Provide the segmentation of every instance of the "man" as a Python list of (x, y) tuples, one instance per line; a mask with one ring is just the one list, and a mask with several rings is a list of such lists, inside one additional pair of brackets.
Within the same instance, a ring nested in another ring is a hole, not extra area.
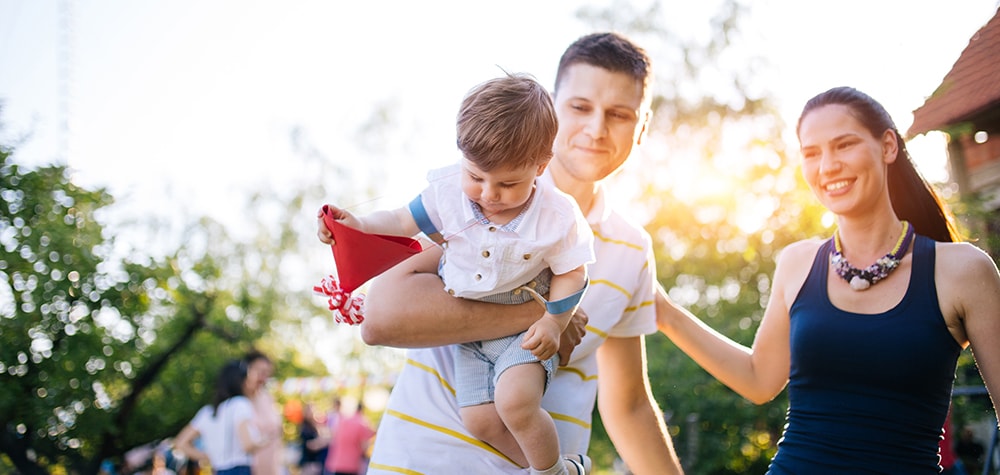
[[(592, 411), (596, 399), (604, 424), (622, 459), (636, 475), (682, 473), (660, 412), (651, 395), (646, 369), (644, 335), (656, 331), (654, 299), (655, 269), (648, 233), (608, 207), (602, 182), (619, 169), (642, 138), (651, 115), (647, 90), (650, 79), (650, 62), (644, 51), (619, 34), (603, 33), (581, 37), (565, 51), (559, 65), (554, 96), (559, 125), (552, 159), (545, 178), (574, 198), (594, 231), (597, 262), (587, 267), (591, 283), (580, 307), (589, 320), (585, 335), (549, 385), (542, 404), (555, 420), (563, 454), (586, 453), (589, 444)], [(448, 296), (435, 272), (440, 252), (435, 249), (421, 253), (377, 278), (369, 290), (362, 336), (368, 344), (413, 348), (395, 386), (378, 430), (369, 473), (410, 473), (433, 474), (462, 473), (527, 473), (489, 445), (469, 436), (460, 419), (453, 388), (454, 368), (450, 347), (437, 346), (499, 337), (523, 331), (543, 314), (537, 303), (500, 306)]]

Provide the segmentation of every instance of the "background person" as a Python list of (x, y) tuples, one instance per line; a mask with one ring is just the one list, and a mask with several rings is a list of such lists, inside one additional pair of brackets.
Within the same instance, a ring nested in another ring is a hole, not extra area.
[(302, 421), (299, 426), (300, 456), (298, 464), (300, 475), (317, 475), (322, 473), (323, 467), (327, 454), (327, 448), (329, 444), (328, 433), (320, 422), (316, 420), (312, 405), (307, 403), (303, 406)]
[(279, 408), (269, 390), (267, 385), (274, 372), (274, 365), (268, 356), (258, 350), (252, 350), (242, 357), (248, 368), (247, 379), (252, 388), (250, 396), (254, 411), (254, 417), (253, 421), (255, 429), (268, 444), (254, 453), (253, 464), (253, 475), (280, 475), (287, 473), (284, 464), (282, 416)]
[[(375, 433), (365, 417), (363, 404), (359, 401), (353, 413), (349, 415), (342, 415), (337, 426), (335, 438), (327, 464), (327, 469), (335, 475), (360, 475), (365, 464), (365, 455), (369, 442)], [(432, 456), (447, 457), (447, 454), (429, 454), (425, 456)]]
[[(216, 387), (212, 403), (201, 408), (189, 424), (184, 427), (174, 440), (175, 446), (189, 459), (197, 461), (202, 465), (210, 465), (216, 475), (251, 475), (251, 455), (269, 445), (273, 441), (255, 438), (252, 427), (253, 409), (247, 395), (252, 394), (253, 388), (247, 380), (247, 366), (244, 360), (233, 360), (224, 365), (216, 382)], [(195, 447), (193, 443), (197, 438), (201, 439), (203, 450)]]

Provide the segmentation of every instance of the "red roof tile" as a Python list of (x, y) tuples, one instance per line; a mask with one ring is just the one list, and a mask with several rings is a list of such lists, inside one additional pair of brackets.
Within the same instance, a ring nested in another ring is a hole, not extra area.
[(990, 107), (1000, 107), (1000, 8), (996, 15), (970, 39), (969, 43), (942, 82), (924, 104), (913, 112), (914, 120), (907, 134), (910, 137), (932, 130), (938, 130), (966, 119), (973, 115)]

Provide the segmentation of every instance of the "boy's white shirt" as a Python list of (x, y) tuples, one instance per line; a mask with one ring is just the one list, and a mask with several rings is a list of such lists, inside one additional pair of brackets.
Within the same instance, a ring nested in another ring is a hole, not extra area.
[(428, 172), (429, 186), (420, 194), (427, 215), (446, 239), (444, 257), (440, 270), (447, 291), (457, 297), (476, 299), (513, 290), (531, 280), (546, 268), (550, 268), (555, 275), (560, 275), (594, 261), (593, 238), (587, 221), (571, 197), (557, 189), (551, 179), (538, 178), (532, 200), (519, 217), (519, 223), (512, 232), (503, 226), (481, 224), (472, 210), (473, 203), (462, 191), (459, 178), (461, 167), (457, 164)]
[[(656, 278), (650, 237), (643, 229), (607, 207), (602, 187), (587, 218), (594, 235), (594, 249), (598, 259), (588, 267), (591, 284), (580, 305), (589, 317), (587, 334), (573, 352), (569, 365), (558, 369), (543, 399), (542, 406), (554, 417), (563, 453), (586, 453), (590, 440), (591, 416), (598, 392), (596, 349), (609, 337), (633, 337), (657, 332), (653, 291)], [(486, 444), (471, 437), (462, 424), (454, 394), (454, 367), (451, 347), (409, 349), (405, 366), (397, 380), (379, 427), (368, 474), (414, 474), (471, 473), (527, 474), (529, 470), (518, 467)], [(539, 179), (552, 183), (547, 173)]]

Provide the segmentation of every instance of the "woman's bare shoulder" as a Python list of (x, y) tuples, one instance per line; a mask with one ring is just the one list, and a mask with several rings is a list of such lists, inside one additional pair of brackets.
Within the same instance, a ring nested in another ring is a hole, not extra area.
[(959, 279), (969, 278), (979, 280), (983, 278), (997, 276), (997, 266), (993, 259), (982, 249), (969, 242), (937, 242), (936, 247), (936, 255), (935, 262), (940, 274)]

